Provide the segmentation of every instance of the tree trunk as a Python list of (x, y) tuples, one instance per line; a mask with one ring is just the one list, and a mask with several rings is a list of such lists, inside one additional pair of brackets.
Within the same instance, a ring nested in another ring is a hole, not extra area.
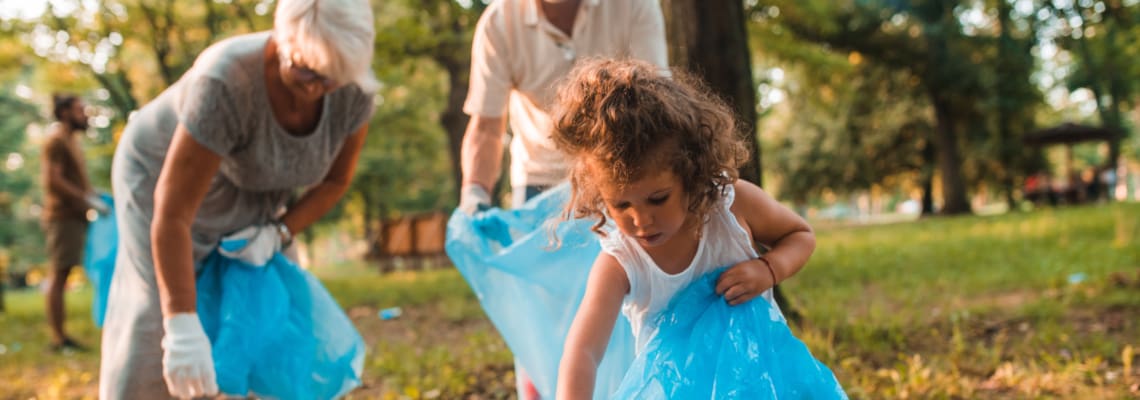
[(932, 174), (924, 176), (922, 183), (922, 190), (923, 188), (921, 203), (921, 210), (920, 215), (923, 216), (935, 215), (933, 199), (933, 178)]
[(756, 94), (753, 79), (746, 24), (747, 20), (743, 2), (736, 0), (663, 0), (662, 6), (665, 17), (671, 64), (693, 72), (704, 80), (715, 93), (727, 101), (734, 110), (740, 126), (739, 132), (754, 155), (739, 171), (741, 178), (762, 185), (761, 174), (760, 149), (756, 132)]
[(461, 152), (463, 138), (469, 118), (463, 111), (463, 105), (468, 93), (469, 73), (467, 60), (461, 60), (445, 57), (436, 57), (436, 61), (447, 71), (449, 86), (446, 108), (440, 117), (440, 123), (444, 127), (447, 137), (447, 141), (454, 186), (454, 192), (458, 197), (462, 185)]
[(998, 5), (998, 23), (1000, 31), (998, 53), (997, 70), (999, 74), (1007, 78), (997, 85), (998, 91), (998, 159), (1003, 164), (1002, 173), (999, 179), (1009, 211), (1017, 211), (1017, 205), (1015, 197), (1014, 170), (1016, 154), (1020, 149), (1019, 144), (1015, 141), (1012, 127), (1014, 115), (1017, 110), (1011, 100), (1013, 96), (1014, 77), (1022, 77), (1020, 65), (1015, 64), (1015, 60), (1020, 60), (1022, 56), (1015, 51), (1019, 48), (1015, 44), (1010, 32), (1012, 5), (1002, 0)]
[(934, 205), (933, 181), (934, 175), (934, 166), (937, 160), (931, 133), (927, 133), (927, 137), (923, 145), (921, 153), (922, 157), (922, 165), (920, 169), (920, 181), (922, 189), (921, 209), (920, 216), (927, 216), (935, 214)]
[(1114, 104), (1112, 113), (1113, 121), (1109, 127), (1112, 131), (1113, 137), (1108, 142), (1108, 147), (1109, 153), (1105, 162), (1105, 167), (1115, 169), (1118, 165), (1121, 152), (1121, 142), (1128, 136), (1122, 121), (1121, 114), (1117, 106)]
[(941, 178), (943, 201), (942, 214), (948, 215), (970, 213), (971, 209), (967, 197), (966, 185), (960, 169), (962, 164), (959, 152), (956, 129), (948, 101), (932, 91), (930, 95), (936, 117), (935, 148), (938, 166), (941, 173)]
[[(737, 134), (741, 135), (753, 156), (738, 170), (741, 178), (762, 186), (760, 151), (756, 130), (757, 115), (755, 86), (753, 82), (750, 51), (746, 26), (747, 18), (742, 0), (663, 0), (662, 6), (665, 17), (671, 64), (693, 72), (732, 107), (740, 125)], [(798, 326), (802, 319), (799, 309), (787, 299), (778, 285), (773, 288), (775, 300), (781, 307), (789, 320)]]
[(374, 200), (369, 190), (362, 190), (359, 192), (363, 201), (363, 235), (367, 244), (367, 249), (365, 253), (365, 259), (374, 259), (379, 253), (379, 243), (376, 239), (377, 233), (375, 229), (377, 224), (373, 221), (377, 221), (376, 210), (374, 207)]

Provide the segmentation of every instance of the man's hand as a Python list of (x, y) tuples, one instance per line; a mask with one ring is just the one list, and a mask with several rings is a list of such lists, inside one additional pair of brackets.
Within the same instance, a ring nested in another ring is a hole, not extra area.
[(165, 334), (161, 343), (163, 351), (163, 376), (171, 396), (184, 399), (218, 395), (218, 390), (210, 343), (196, 313), (178, 313), (164, 320)]
[(110, 213), (111, 209), (110, 205), (105, 202), (100, 195), (94, 193), (90, 193), (85, 196), (85, 200), (89, 208), (96, 210), (99, 214), (106, 215)]
[(463, 185), (461, 192), (460, 202), (458, 208), (467, 215), (472, 215), (479, 211), (482, 211), (490, 208), (491, 200), (491, 196), (481, 185), (473, 183), (468, 183)]

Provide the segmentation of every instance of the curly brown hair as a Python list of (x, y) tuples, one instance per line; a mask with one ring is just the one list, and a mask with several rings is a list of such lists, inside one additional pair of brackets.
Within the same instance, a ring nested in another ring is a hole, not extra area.
[(587, 60), (576, 67), (559, 90), (553, 116), (555, 144), (571, 158), (570, 177), (572, 193), (564, 218), (598, 218), (593, 231), (604, 235), (600, 229), (606, 222), (600, 188), (602, 183), (624, 185), (637, 181), (648, 173), (662, 171), (652, 166), (668, 166), (681, 181), (688, 203), (688, 211), (703, 222), (724, 195), (725, 188), (738, 178), (737, 168), (748, 160), (749, 151), (741, 139), (732, 111), (724, 102), (711, 93), (703, 83), (685, 73), (665, 71), (648, 63), (630, 60)]

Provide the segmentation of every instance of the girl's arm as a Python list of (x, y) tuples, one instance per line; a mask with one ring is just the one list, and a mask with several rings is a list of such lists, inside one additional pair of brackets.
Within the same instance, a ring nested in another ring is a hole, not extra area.
[(794, 275), (806, 264), (815, 247), (815, 237), (811, 228), (804, 219), (778, 202), (756, 185), (739, 179), (735, 185), (736, 197), (731, 209), (734, 215), (743, 219), (755, 242), (762, 244), (772, 249), (762, 257), (767, 260), (751, 260), (740, 263), (727, 270), (718, 280), (717, 293), (722, 294), (733, 305), (745, 302)]
[(341, 149), (322, 182), (306, 191), (299, 200), (288, 209), (281, 219), (291, 233), (295, 234), (304, 230), (333, 208), (348, 190), (368, 131), (368, 126), (366, 122), (359, 130), (347, 138)]
[(603, 253), (597, 259), (590, 273), (586, 292), (568, 334), (564, 347), (558, 375), (556, 398), (562, 400), (591, 399), (593, 395), (597, 368), (602, 360), (617, 318), (623, 298), (630, 289), (628, 278), (619, 263), (613, 256)]

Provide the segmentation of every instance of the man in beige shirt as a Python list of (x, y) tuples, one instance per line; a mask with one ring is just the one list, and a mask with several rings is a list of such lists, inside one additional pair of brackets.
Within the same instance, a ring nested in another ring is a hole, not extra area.
[(462, 146), (463, 181), (460, 208), (469, 214), (491, 203), (490, 192), (500, 175), (504, 133), (508, 119), (513, 136), (510, 143), (512, 204), (516, 206), (566, 178), (568, 166), (563, 154), (556, 149), (550, 139), (552, 123), (548, 112), (556, 93), (557, 85), (580, 59), (595, 57), (640, 59), (667, 68), (667, 53), (662, 13), (657, 0), (501, 0), (492, 3), (482, 15), (476, 29), (473, 42), (469, 92), (463, 110), (471, 116)]
[[(492, 204), (490, 193), (500, 175), (504, 133), (509, 119), (512, 137), (510, 142), (512, 205), (517, 206), (567, 178), (568, 164), (564, 156), (551, 141), (552, 122), (549, 113), (557, 91), (557, 86), (579, 60), (587, 58), (634, 58), (668, 68), (663, 15), (657, 0), (500, 0), (492, 3), (483, 13), (476, 28), (472, 49), (469, 92), (463, 109), (471, 117), (464, 136), (461, 154), (463, 177), (460, 204), (461, 211), (471, 214)], [(516, 363), (520, 399), (539, 399), (537, 391)]]
[(88, 128), (87, 117), (82, 100), (72, 95), (54, 95), (53, 100), (53, 112), (56, 120), (42, 146), (42, 185), (45, 191), (42, 221), (45, 232), (50, 271), (46, 300), (47, 317), (52, 335), (52, 349), (57, 351), (66, 349), (85, 350), (82, 346), (66, 334), (64, 328), (64, 289), (71, 268), (80, 263), (86, 236), (88, 210), (93, 208), (106, 213), (109, 207), (94, 193), (88, 179), (83, 154), (76, 137)]

